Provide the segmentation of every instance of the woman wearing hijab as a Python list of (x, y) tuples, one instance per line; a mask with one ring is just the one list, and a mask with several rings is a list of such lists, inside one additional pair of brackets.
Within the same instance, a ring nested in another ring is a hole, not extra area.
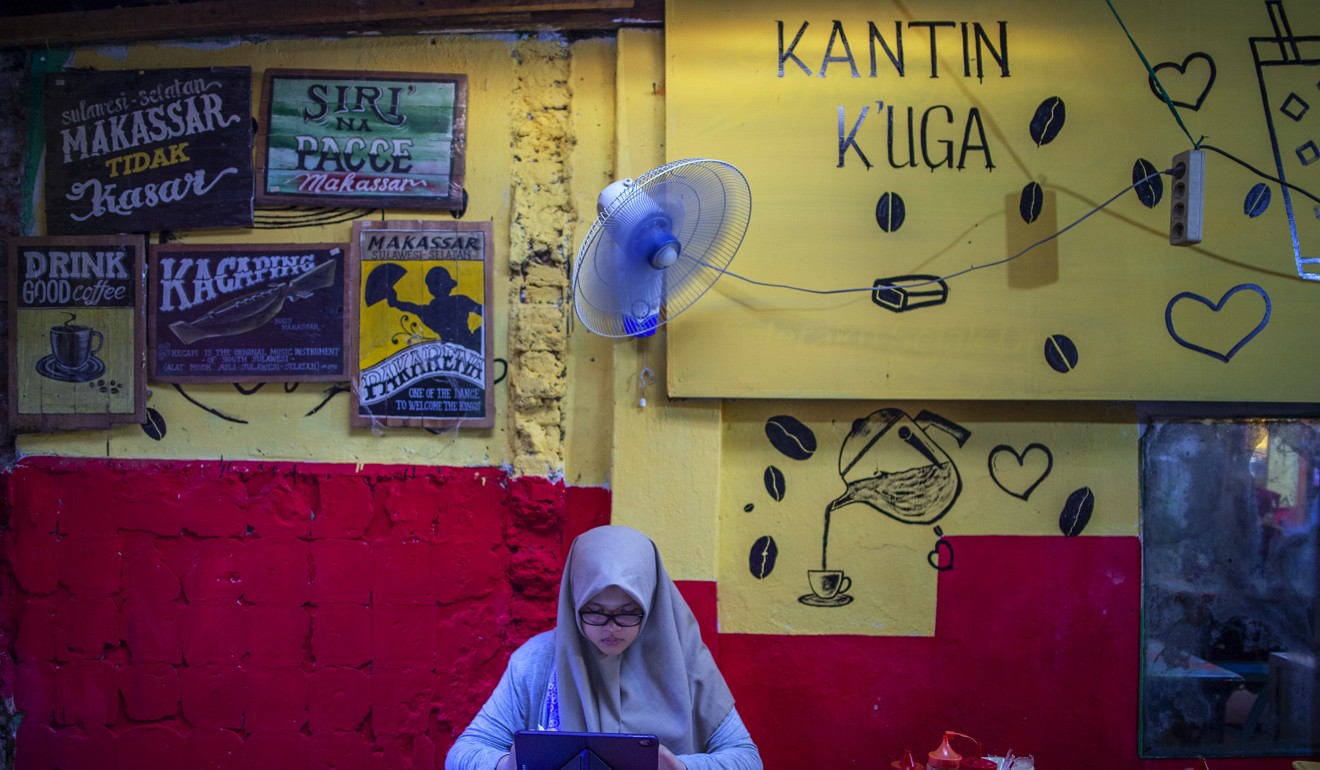
[(587, 531), (573, 542), (562, 577), (556, 628), (533, 637), (515, 652), (493, 694), (453, 746), (446, 759), (446, 770), (514, 770), (513, 733), (525, 730), (655, 734), (661, 740), (659, 770), (762, 770), (760, 754), (736, 711), (730, 691), (702, 639), (694, 616), (667, 573), (654, 543), (639, 531), (620, 526), (606, 526)]

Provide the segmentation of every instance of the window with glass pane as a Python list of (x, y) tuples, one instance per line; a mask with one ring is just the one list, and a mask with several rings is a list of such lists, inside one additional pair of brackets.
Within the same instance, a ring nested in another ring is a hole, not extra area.
[(1320, 573), (1316, 572), (1320, 497), (1320, 419), (1199, 420), (1150, 420), (1142, 439), (1143, 634), (1142, 645), (1141, 750), (1147, 757), (1313, 755), (1320, 751), (1320, 681), (1316, 656), (1320, 643)]

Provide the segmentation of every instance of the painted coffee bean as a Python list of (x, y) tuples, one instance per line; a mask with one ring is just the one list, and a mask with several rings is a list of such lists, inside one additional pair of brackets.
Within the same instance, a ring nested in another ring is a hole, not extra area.
[(1029, 129), (1033, 141), (1039, 146), (1048, 144), (1054, 140), (1062, 129), (1066, 116), (1065, 104), (1057, 95), (1044, 100), (1037, 109), (1031, 121)]
[(1031, 224), (1039, 218), (1042, 208), (1043, 191), (1040, 185), (1035, 182), (1029, 182), (1022, 190), (1020, 200), (1020, 214), (1024, 222)]
[(1256, 218), (1265, 212), (1271, 203), (1272, 191), (1270, 187), (1263, 183), (1258, 183), (1249, 191), (1244, 201), (1244, 213), (1251, 218)]
[(1162, 200), (1163, 186), (1162, 180), (1153, 164), (1144, 158), (1137, 160), (1133, 167), (1132, 176), (1135, 191), (1141, 203), (1148, 208), (1153, 208)]
[(905, 220), (905, 204), (901, 196), (896, 193), (886, 192), (879, 198), (876, 208), (876, 220), (879, 227), (885, 232), (894, 232), (901, 228)]
[(747, 503), (743, 508), (744, 512), (752, 512), (755, 507), (753, 503)]
[(1051, 368), (1060, 373), (1066, 373), (1076, 368), (1079, 358), (1079, 353), (1074, 343), (1068, 336), (1061, 334), (1055, 334), (1047, 338), (1044, 347), (1044, 356)]
[(787, 415), (778, 415), (766, 421), (765, 432), (772, 445), (785, 456), (797, 460), (808, 460), (814, 453), (817, 447), (816, 438), (810, 428), (795, 418)]
[(772, 465), (767, 467), (764, 473), (764, 483), (767, 492), (774, 501), (781, 501), (785, 494), (785, 478), (783, 472), (776, 467)]
[(1090, 487), (1083, 487), (1074, 491), (1066, 501), (1060, 515), (1059, 526), (1063, 534), (1070, 537), (1078, 535), (1082, 532), (1089, 522), (1094, 508), (1094, 495)]
[(753, 544), (749, 552), (749, 568), (753, 576), (758, 579), (763, 579), (767, 577), (773, 572), (777, 556), (777, 546), (773, 537), (768, 534), (757, 539)]
[(144, 433), (154, 440), (161, 441), (167, 433), (167, 427), (164, 418), (156, 409), (148, 407), (147, 412), (147, 420), (141, 424)]

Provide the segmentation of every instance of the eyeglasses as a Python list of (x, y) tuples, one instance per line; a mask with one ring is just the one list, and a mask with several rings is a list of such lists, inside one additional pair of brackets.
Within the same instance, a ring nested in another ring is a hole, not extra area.
[(604, 626), (612, 620), (617, 626), (626, 628), (639, 626), (644, 618), (644, 613), (610, 613), (581, 611), (579, 615), (583, 623), (590, 626)]

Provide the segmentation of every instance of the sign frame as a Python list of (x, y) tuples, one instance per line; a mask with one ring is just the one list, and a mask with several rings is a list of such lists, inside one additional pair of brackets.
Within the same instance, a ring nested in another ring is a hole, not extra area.
[[(118, 424), (143, 423), (147, 418), (145, 237), (138, 235), (71, 235), (12, 238), (9, 244), (9, 350), (8, 354), (9, 424), (14, 430), (42, 432), (81, 429), (106, 429)], [(94, 252), (97, 246), (134, 251), (130, 259), (113, 259), (114, 252)], [(76, 292), (87, 298), (82, 306), (70, 304)], [(73, 256), (73, 247), (86, 247), (86, 257)], [(58, 268), (54, 265), (53, 252), (64, 255)], [(43, 301), (41, 296), (53, 296), (58, 304)], [(81, 311), (85, 323), (73, 324)], [(57, 315), (70, 316), (60, 324)], [(35, 370), (35, 380), (27, 370)], [(95, 325), (86, 321), (90, 314)]]
[(56, 72), (46, 75), (44, 101), (45, 230), (51, 235), (107, 234), (226, 227), (251, 227), (254, 221), (252, 139), (252, 72), (250, 67), (178, 68)]
[[(468, 82), (465, 74), (298, 69), (270, 69), (265, 72), (260, 111), (264, 122), (257, 136), (255, 187), (257, 204), (272, 205), (458, 210), (465, 208), (464, 195)], [(420, 120), (411, 120), (403, 105), (407, 97), (419, 96), (450, 102), (447, 117), (443, 105), (432, 118), (449, 121), (448, 132)], [(283, 101), (283, 91), (308, 81), (327, 81), (307, 85), (304, 102)], [(297, 128), (320, 120), (333, 127), (336, 136), (321, 130), (307, 134), (295, 134)], [(311, 188), (307, 191), (282, 189), (292, 184)], [(403, 137), (390, 137), (389, 131), (407, 131)], [(287, 134), (290, 142), (278, 141)]]
[[(164, 382), (313, 382), (348, 380), (347, 309), (349, 303), (348, 248), (344, 243), (234, 244), (152, 244), (149, 253), (149, 299), (148, 321), (151, 378)], [(174, 341), (184, 348), (205, 343), (204, 352), (174, 356)], [(188, 373), (170, 371), (168, 358), (177, 358), (179, 366), (198, 369)], [(298, 346), (300, 332), (312, 333), (311, 345)], [(200, 311), (191, 318), (179, 315), (194, 306)], [(333, 361), (333, 370), (306, 372), (304, 368), (325, 369)], [(162, 259), (179, 260), (169, 265), (162, 269)], [(189, 302), (189, 308), (175, 307), (175, 302)], [(324, 352), (327, 347), (338, 347), (337, 354)], [(256, 371), (249, 367), (265, 365), (266, 371)], [(162, 295), (172, 307), (165, 309)], [(166, 280), (173, 286), (163, 289)]]
[[(360, 220), (353, 223), (349, 279), (354, 295), (350, 302), (351, 393), (350, 423), (359, 426), (446, 428), (489, 428), (494, 426), (493, 339), (493, 270), (494, 246), (492, 222), (404, 220)], [(444, 340), (444, 328), (482, 346), (481, 350)], [(441, 297), (461, 297), (469, 312), (454, 314), (453, 307), (441, 302)], [(452, 293), (455, 288), (471, 290), (472, 285), (481, 286), (482, 299), (478, 302), (467, 293)], [(400, 286), (412, 297), (433, 297), (425, 306), (400, 297)], [(478, 306), (482, 324), (474, 331), (469, 326)], [(435, 376), (417, 376), (418, 369), (440, 373)], [(482, 370), (475, 376), (470, 375), (479, 363)], [(364, 368), (364, 357), (373, 358)]]

